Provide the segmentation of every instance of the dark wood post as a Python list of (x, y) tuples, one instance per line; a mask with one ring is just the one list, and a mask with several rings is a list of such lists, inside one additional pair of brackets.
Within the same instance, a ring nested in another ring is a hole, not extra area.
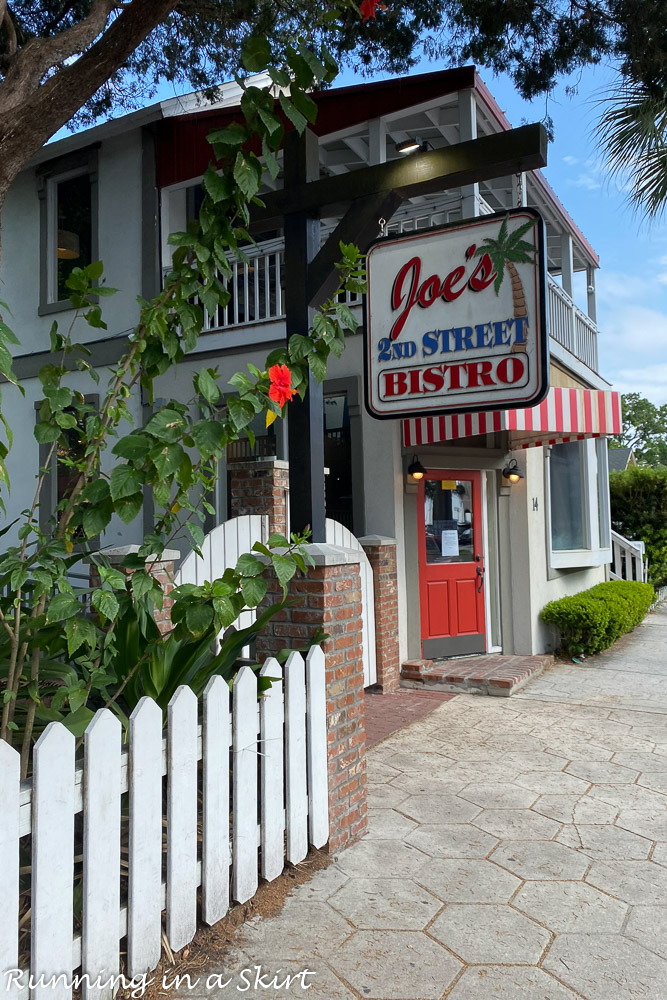
[[(325, 542), (325, 508), (323, 394), (322, 385), (311, 376), (305, 401), (295, 397), (289, 405), (288, 426), (291, 531), (301, 531), (310, 524), (313, 542)], [(308, 302), (307, 288), (309, 264), (320, 250), (320, 225), (317, 213), (299, 210), (285, 214), (285, 297), (287, 338), (295, 333), (306, 335), (313, 315)], [(317, 136), (307, 128), (301, 137), (294, 131), (286, 135), (284, 154), (285, 172), (284, 185), (289, 190), (319, 179), (319, 153)]]

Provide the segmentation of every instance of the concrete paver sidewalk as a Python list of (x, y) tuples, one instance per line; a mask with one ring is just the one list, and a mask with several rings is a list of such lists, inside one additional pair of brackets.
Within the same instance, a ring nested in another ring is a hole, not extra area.
[[(370, 829), (367, 837), (339, 855), (333, 865), (296, 889), (277, 918), (252, 920), (238, 931), (237, 950), (228, 957), (227, 976), (261, 965), (261, 981), (248, 972), (237, 984), (252, 980), (246, 993), (264, 997), (305, 996), (335, 1000), (575, 1000), (666, 1000), (667, 984), (667, 609), (663, 606), (609, 652), (580, 666), (557, 665), (510, 700), (461, 694), (369, 751)], [(310, 972), (286, 986), (285, 975)]]

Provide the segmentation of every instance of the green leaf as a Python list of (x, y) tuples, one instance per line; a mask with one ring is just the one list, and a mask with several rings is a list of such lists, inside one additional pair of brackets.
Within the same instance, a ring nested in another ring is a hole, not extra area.
[(241, 591), (245, 602), (248, 607), (256, 607), (263, 599), (267, 590), (267, 584), (265, 580), (260, 577), (244, 577), (241, 581)]
[(223, 129), (213, 131), (207, 135), (207, 141), (214, 146), (223, 148), (224, 152), (228, 155), (231, 150), (242, 145), (248, 139), (249, 135), (248, 129), (243, 125), (239, 123), (234, 123)]
[(138, 569), (133, 574), (131, 578), (131, 584), (134, 595), (138, 598), (148, 593), (152, 590), (154, 581), (152, 576), (145, 569)]
[(258, 191), (261, 181), (262, 170), (258, 160), (251, 154), (247, 155), (240, 151), (237, 155), (234, 167), (234, 178), (245, 197), (249, 200), (253, 198)]
[(213, 621), (214, 614), (213, 609), (210, 605), (200, 604), (195, 604), (188, 607), (185, 617), (185, 623), (188, 630), (193, 636), (198, 637), (204, 634), (211, 625)]
[[(95, 648), (97, 641), (97, 633), (93, 624), (87, 619), (83, 617), (72, 617), (67, 622), (65, 629), (67, 639), (68, 653), (71, 657), (85, 642), (91, 650)], [(75, 705), (70, 695), (69, 701), (72, 708), (76, 708), (80, 707), (81, 701)], [(83, 692), (83, 701), (85, 701), (85, 692)]]
[(98, 479), (90, 482), (84, 487), (81, 495), (82, 499), (94, 503), (100, 503), (107, 499), (110, 495), (109, 487), (107, 483), (104, 479)]
[(226, 628), (236, 620), (241, 610), (238, 605), (237, 595), (232, 596), (213, 597), (213, 607), (221, 622), (223, 628)]
[(56, 441), (60, 435), (60, 430), (58, 426), (43, 422), (39, 422), (35, 424), (33, 432), (35, 438), (39, 444), (44, 444)]
[(264, 563), (250, 553), (244, 553), (239, 558), (235, 567), (235, 572), (243, 576), (255, 577), (261, 574), (266, 567)]
[(228, 199), (232, 196), (233, 192), (232, 185), (227, 177), (219, 174), (213, 168), (208, 168), (204, 174), (202, 179), (203, 187), (211, 199), (215, 204)]
[(315, 122), (317, 115), (317, 105), (305, 92), (297, 88), (292, 88), (290, 95), (291, 99), (294, 105), (303, 116), (311, 123)]
[(81, 610), (81, 605), (71, 594), (57, 594), (51, 601), (48, 607), (46, 617), (46, 621), (50, 623), (66, 620), (78, 614)]
[(111, 495), (114, 501), (133, 496), (141, 491), (142, 480), (139, 472), (128, 465), (123, 464), (115, 467), (112, 472), (110, 479), (110, 489)]
[(173, 474), (180, 466), (185, 456), (183, 448), (178, 444), (171, 444), (155, 450), (151, 452), (151, 456), (160, 479), (165, 480)]
[(204, 458), (212, 456), (219, 456), (223, 449), (225, 442), (225, 434), (224, 429), (218, 421), (202, 419), (193, 424), (191, 431), (192, 437), (198, 450)]
[(111, 519), (111, 514), (110, 505), (98, 505), (85, 509), (83, 514), (82, 521), (84, 532), (87, 538), (93, 538), (100, 534), (107, 526)]
[(227, 402), (228, 412), (236, 428), (240, 430), (252, 422), (255, 416), (255, 409), (250, 402), (236, 396), (230, 396)]
[(118, 501), (116, 504), (116, 512), (121, 519), (125, 524), (129, 524), (141, 512), (143, 505), (143, 494), (139, 492), (131, 496)]
[(303, 114), (295, 108), (288, 98), (281, 94), (279, 97), (280, 104), (286, 116), (294, 126), (299, 134), (302, 134), (307, 125), (307, 120)]
[(112, 449), (112, 453), (117, 456), (131, 461), (144, 459), (152, 445), (152, 443), (146, 436), (139, 433), (134, 433), (126, 436), (118, 441)]
[(115, 619), (118, 613), (119, 606), (118, 600), (114, 594), (108, 591), (102, 590), (94, 590), (91, 602), (93, 607), (105, 618), (111, 621)]
[(212, 369), (204, 369), (198, 373), (195, 380), (197, 390), (210, 404), (215, 404), (220, 397), (221, 393), (220, 389), (216, 382), (215, 375)]
[(144, 430), (159, 439), (171, 443), (177, 442), (187, 428), (187, 420), (177, 411), (167, 407), (157, 413), (150, 419)]
[(313, 353), (308, 358), (309, 366), (314, 376), (319, 383), (323, 382), (326, 377), (327, 371), (327, 364), (325, 359), (317, 353)]
[(241, 57), (242, 63), (245, 69), (250, 73), (257, 73), (265, 69), (271, 60), (271, 46), (267, 38), (257, 36), (253, 36), (248, 41), (243, 49)]
[(306, 358), (313, 350), (313, 342), (309, 337), (298, 334), (293, 334), (289, 339), (288, 349), (290, 356), (294, 361), (300, 361)]
[(277, 554), (272, 554), (272, 563), (281, 586), (284, 587), (291, 580), (295, 573), (297, 568), (293, 560), (289, 557)]
[(204, 532), (201, 526), (190, 521), (189, 520), (186, 524), (187, 529), (194, 542), (197, 547), (201, 547), (205, 538)]

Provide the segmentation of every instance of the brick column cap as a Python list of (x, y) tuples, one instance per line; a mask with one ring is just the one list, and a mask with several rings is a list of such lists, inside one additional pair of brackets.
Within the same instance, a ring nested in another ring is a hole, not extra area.
[(232, 471), (239, 469), (259, 470), (273, 468), (281, 470), (289, 470), (289, 462), (284, 460), (273, 457), (266, 458), (248, 459), (241, 461), (230, 460), (227, 464)]
[(370, 534), (357, 539), (364, 548), (384, 546), (397, 546), (397, 540), (391, 537), (374, 534)]
[[(117, 562), (121, 562), (127, 555), (137, 553), (140, 547), (138, 544), (130, 544), (122, 546), (99, 549), (97, 554), (104, 555), (112, 563)], [(175, 561), (180, 558), (180, 550), (172, 549), (165, 549), (159, 559), (160, 562), (171, 561)], [(146, 561), (157, 558), (156, 555), (150, 555), (146, 557)], [(89, 557), (84, 561), (90, 561)]]

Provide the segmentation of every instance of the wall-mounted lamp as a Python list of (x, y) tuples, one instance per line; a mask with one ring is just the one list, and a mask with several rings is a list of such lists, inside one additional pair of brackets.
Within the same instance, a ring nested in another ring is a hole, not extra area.
[(415, 454), (412, 461), (408, 467), (408, 475), (412, 477), (416, 481), (420, 481), (426, 473), (426, 470), (419, 460), (417, 455)]
[(408, 155), (419, 151), (423, 152), (434, 148), (428, 140), (422, 140), (417, 136), (406, 139), (394, 145), (397, 152), (404, 155)]
[(502, 475), (504, 479), (508, 480), (510, 484), (514, 485), (524, 478), (524, 477), (517, 465), (517, 460), (513, 458), (508, 463), (506, 467), (502, 471)]

